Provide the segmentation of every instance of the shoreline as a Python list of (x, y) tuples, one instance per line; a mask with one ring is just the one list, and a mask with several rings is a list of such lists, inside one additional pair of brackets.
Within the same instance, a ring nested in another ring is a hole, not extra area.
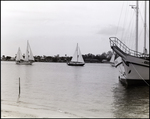
[[(87, 64), (91, 64), (89, 63), (94, 64), (113, 64), (110, 62), (84, 62)], [(68, 62), (55, 62), (43, 61), (36, 61), (32, 63), (65, 63), (66, 64)], [(2, 61), (6, 62), (4, 61), (9, 62), (15, 62), (17, 61), (12, 61), (0, 60)]]
[(35, 109), (26, 107), (16, 106), (18, 105), (14, 105), (2, 104), (1, 102), (1, 118), (10, 118), (8, 117), (13, 118), (11, 117), (16, 118), (24, 118), (22, 117), (31, 118), (72, 118), (70, 117), (78, 118), (68, 113), (61, 112), (57, 111), (49, 110)]

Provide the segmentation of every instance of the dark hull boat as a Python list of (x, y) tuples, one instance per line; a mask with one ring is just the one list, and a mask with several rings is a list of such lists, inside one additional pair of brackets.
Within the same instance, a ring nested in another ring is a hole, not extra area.
[(66, 63), (70, 66), (84, 66), (85, 64), (86, 63), (76, 62), (68, 62), (70, 63)]
[(32, 65), (33, 61), (16, 61), (16, 64), (21, 65)]
[(69, 67), (70, 66), (84, 66), (85, 64), (82, 56), (80, 50), (78, 46), (78, 43), (74, 54), (70, 62), (67, 63)]

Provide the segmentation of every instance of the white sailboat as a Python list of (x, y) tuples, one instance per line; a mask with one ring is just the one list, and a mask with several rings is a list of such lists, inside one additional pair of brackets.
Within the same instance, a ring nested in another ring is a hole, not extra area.
[(32, 65), (32, 64), (34, 61), (34, 59), (31, 48), (28, 41), (27, 42), (27, 47), (26, 51), (25, 58), (22, 57), (22, 54), (20, 48), (18, 50), (16, 60), (16, 64), (23, 65)]
[(84, 61), (79, 47), (77, 43), (77, 46), (73, 56), (70, 62), (66, 63), (70, 66), (84, 66), (85, 62)]
[(111, 66), (114, 67), (115, 67), (115, 56), (114, 51), (110, 60)]
[(18, 65), (19, 62), (23, 62), (24, 60), (24, 59), (21, 52), (20, 48), (19, 46), (16, 58), (16, 62)]
[[(119, 79), (121, 82), (122, 83), (126, 85), (145, 84), (149, 86), (149, 53), (148, 55), (145, 51), (146, 47), (146, 43), (144, 43), (144, 53), (142, 53), (137, 51), (138, 47), (137, 48), (138, 36), (138, 8), (139, 10), (138, 4), (138, 0), (135, 8), (136, 10), (136, 49), (135, 51), (130, 49), (122, 42), (116, 37), (110, 37), (110, 45), (114, 52), (115, 52), (120, 56), (122, 61), (117, 65), (120, 66), (124, 69), (120, 72)], [(144, 35), (144, 40), (146, 40), (146, 38)], [(146, 5), (146, 0), (145, 2), (145, 7)], [(146, 30), (144, 30), (145, 32), (146, 35)], [(146, 24), (146, 22), (144, 23)], [(146, 25), (144, 26), (146, 27)], [(146, 13), (146, 10), (145, 11)]]

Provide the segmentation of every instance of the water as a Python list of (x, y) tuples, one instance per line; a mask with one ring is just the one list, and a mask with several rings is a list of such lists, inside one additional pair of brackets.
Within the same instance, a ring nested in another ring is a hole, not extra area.
[[(32, 66), (28, 65), (16, 65), (15, 62), (11, 62), (1, 61), (1, 103), (9, 105), (18, 106), (25, 108), (37, 110), (40, 109), (44, 111), (53, 111), (71, 115), (74, 117), (94, 117), (126, 118), (130, 117), (135, 118), (149, 117), (149, 86), (142, 86), (132, 87), (127, 89), (123, 86), (122, 86), (118, 80), (118, 70), (115, 68), (110, 66), (110, 64), (105, 64), (87, 63), (82, 67), (78, 67), (68, 66), (64, 63), (41, 63), (35, 62)], [(20, 76), (21, 90), (21, 94), (18, 102), (17, 102), (19, 90), (19, 78)]]

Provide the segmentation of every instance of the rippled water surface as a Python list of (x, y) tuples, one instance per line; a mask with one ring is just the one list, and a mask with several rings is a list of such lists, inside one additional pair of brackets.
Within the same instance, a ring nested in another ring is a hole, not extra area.
[(81, 67), (68, 66), (64, 63), (39, 63), (37, 62), (30, 66), (26, 65), (16, 65), (15, 62), (11, 62), (1, 61), (1, 103), (11, 105), (17, 105), (19, 81), (20, 76), (21, 89), (21, 93), (19, 101), (20, 106), (34, 109), (38, 109), (58, 111), (64, 113), (68, 113), (76, 117), (100, 117), (123, 118), (127, 118), (131, 117), (134, 118), (149, 117), (149, 86), (143, 86), (131, 87), (127, 89), (121, 85), (118, 79), (118, 70), (115, 68), (110, 66), (110, 64), (106, 64), (86, 63), (85, 66)]

